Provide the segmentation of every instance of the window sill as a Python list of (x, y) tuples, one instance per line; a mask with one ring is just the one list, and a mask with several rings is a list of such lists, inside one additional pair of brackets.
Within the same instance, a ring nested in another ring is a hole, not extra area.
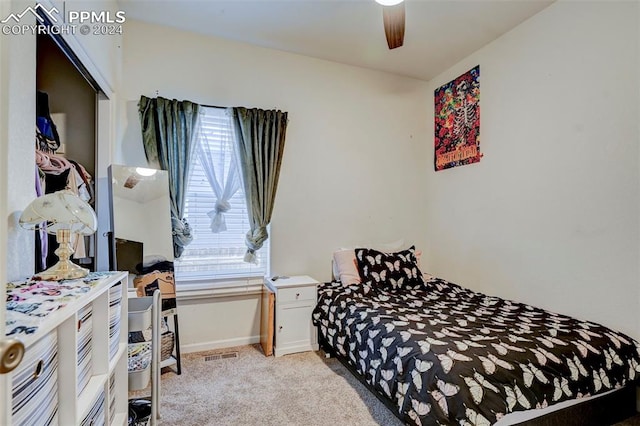
[(261, 294), (264, 280), (262, 277), (255, 277), (236, 280), (220, 280), (216, 281), (208, 280), (197, 280), (181, 281), (181, 284), (177, 282), (176, 291), (177, 300), (190, 300), (210, 298), (254, 295)]
[[(256, 295), (261, 294), (264, 280), (262, 277), (252, 277), (252, 278), (220, 280), (179, 280), (176, 284), (176, 298), (179, 300), (190, 300), (237, 296)], [(129, 297), (136, 297), (136, 292), (135, 288), (129, 287)]]

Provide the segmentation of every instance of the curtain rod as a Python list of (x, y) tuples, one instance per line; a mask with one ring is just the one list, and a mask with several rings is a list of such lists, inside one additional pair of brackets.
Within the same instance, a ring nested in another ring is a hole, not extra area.
[[(203, 107), (216, 108), (222, 109), (226, 109), (230, 107), (219, 106), (215, 105), (197, 104)], [(159, 97), (160, 97), (159, 92), (159, 90), (155, 90), (156, 98)]]
[(200, 104), (200, 106), (204, 107), (215, 108), (226, 109), (230, 107), (226, 107), (213, 105)]

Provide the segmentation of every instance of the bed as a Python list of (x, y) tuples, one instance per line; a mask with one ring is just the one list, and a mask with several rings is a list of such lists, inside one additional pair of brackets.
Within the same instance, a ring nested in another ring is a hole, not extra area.
[[(594, 395), (607, 394), (599, 401), (608, 417), (598, 417), (597, 424), (618, 421), (635, 411), (635, 382), (640, 376), (640, 348), (637, 342), (625, 335), (595, 323), (576, 319), (523, 304), (475, 292), (439, 278), (423, 279), (412, 249), (396, 253), (382, 253), (367, 249), (355, 250), (362, 282), (346, 285), (339, 281), (321, 284), (318, 293), (318, 303), (313, 313), (313, 322), (318, 328), (319, 340), (330, 353), (334, 354), (380, 398), (402, 420), (409, 424), (422, 425), (448, 424), (477, 425), (503, 424), (516, 412), (542, 410), (546, 407), (567, 405), (567, 401), (592, 399)], [(591, 412), (581, 408), (576, 412)]]

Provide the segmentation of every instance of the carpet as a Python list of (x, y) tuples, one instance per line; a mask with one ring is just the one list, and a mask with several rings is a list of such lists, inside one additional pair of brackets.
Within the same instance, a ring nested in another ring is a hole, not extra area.
[[(401, 426), (401, 422), (336, 359), (324, 357), (322, 352), (308, 352), (292, 354), (277, 358), (264, 356), (258, 344), (208, 352), (186, 354), (182, 355), (182, 376), (169, 371), (162, 373), (160, 407), (160, 425), (227, 426), (251, 426), (255, 425), (302, 426), (339, 425), (362, 426), (372, 425)], [(206, 361), (205, 356), (237, 352), (237, 358), (222, 358)], [(615, 426), (640, 426), (640, 415), (617, 424)]]
[[(160, 425), (232, 425), (236, 426), (267, 425), (373, 425), (398, 426), (402, 424), (394, 415), (335, 359), (325, 359), (320, 352), (307, 352), (277, 357), (265, 357), (258, 345), (224, 349), (219, 351), (184, 354), (182, 358), (182, 374), (179, 376), (172, 372), (163, 373), (161, 381)], [(237, 351), (239, 357), (205, 361), (205, 355), (233, 352)]]

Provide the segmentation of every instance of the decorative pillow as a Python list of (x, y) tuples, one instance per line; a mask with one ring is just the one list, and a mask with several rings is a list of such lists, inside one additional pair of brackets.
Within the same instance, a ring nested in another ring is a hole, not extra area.
[(371, 249), (365, 249), (361, 248), (355, 250), (359, 273), (362, 281), (371, 281), (382, 288), (393, 290), (408, 286), (413, 287), (424, 283), (422, 273), (418, 267), (415, 252), (415, 247), (411, 246), (409, 249), (394, 253), (386, 253)]
[(356, 284), (360, 282), (360, 277), (355, 262), (355, 253), (353, 249), (346, 250), (335, 251), (333, 255), (334, 277), (335, 279), (339, 279), (344, 286), (347, 286), (352, 284)]
[[(340, 280), (343, 285), (347, 286), (352, 284), (356, 284), (361, 282), (357, 267), (354, 248), (343, 248), (333, 253), (333, 277)], [(387, 243), (379, 243), (374, 246), (375, 249), (386, 252), (393, 252), (401, 250), (405, 243), (403, 239)]]

